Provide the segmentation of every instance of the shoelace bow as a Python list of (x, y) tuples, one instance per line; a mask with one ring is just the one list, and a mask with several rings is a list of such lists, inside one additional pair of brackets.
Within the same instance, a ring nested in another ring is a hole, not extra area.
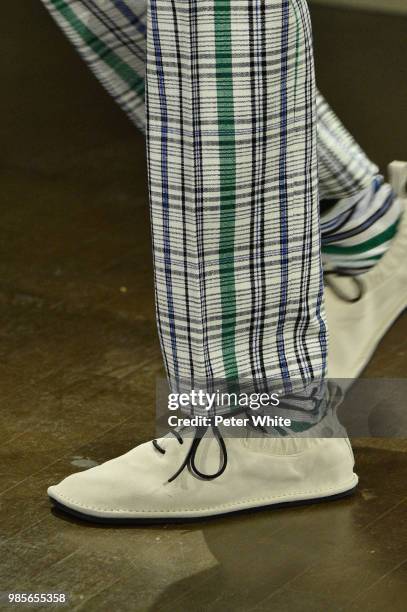
[[(361, 280), (356, 276), (351, 275), (339, 269), (335, 269), (328, 271), (324, 272), (324, 278), (326, 283), (339, 299), (349, 303), (355, 303), (359, 301), (363, 296), (365, 291), (364, 286)], [(335, 275), (341, 277), (345, 276), (351, 278), (358, 290), (358, 295), (354, 298), (349, 298), (344, 292), (339, 289), (336, 284), (330, 280), (330, 275)]]
[[(211, 424), (211, 428), (219, 446), (221, 458), (221, 465), (218, 471), (212, 474), (206, 474), (202, 472), (197, 468), (195, 460), (198, 449), (201, 442), (208, 430), (209, 426), (201, 426), (196, 428), (194, 437), (192, 443), (184, 460), (181, 464), (179, 468), (172, 477), (168, 479), (169, 483), (176, 479), (187, 466), (194, 476), (206, 480), (212, 480), (218, 478), (225, 470), (227, 466), (227, 451), (225, 442), (218, 428), (213, 424)], [(152, 442), (153, 446), (162, 454), (166, 454), (166, 450), (161, 447), (155, 438)], [(179, 443), (183, 444), (184, 440), (178, 431), (174, 430), (170, 430), (170, 433), (175, 436)]]

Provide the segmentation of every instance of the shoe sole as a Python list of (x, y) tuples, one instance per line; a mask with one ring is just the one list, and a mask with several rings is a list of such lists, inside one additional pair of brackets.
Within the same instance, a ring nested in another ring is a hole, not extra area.
[(196, 523), (235, 515), (239, 515), (275, 509), (289, 508), (301, 506), (311, 505), (324, 502), (331, 502), (343, 499), (354, 495), (358, 485), (344, 492), (328, 496), (317, 498), (287, 502), (283, 502), (239, 510), (218, 514), (199, 517), (173, 517), (169, 518), (165, 517), (151, 518), (117, 518), (94, 516), (86, 514), (68, 507), (49, 496), (49, 498), (57, 512), (87, 523), (92, 523), (108, 525), (135, 526), (169, 524)]

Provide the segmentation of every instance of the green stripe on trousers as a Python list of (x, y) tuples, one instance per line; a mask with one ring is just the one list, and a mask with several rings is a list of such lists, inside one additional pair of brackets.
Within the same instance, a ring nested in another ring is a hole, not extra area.
[(220, 286), (222, 314), (222, 345), (225, 379), (232, 382), (238, 379), (238, 372), (235, 348), (236, 306), (235, 272), (234, 257), (236, 186), (235, 120), (233, 98), (231, 15), (230, 0), (215, 0), (215, 35), (216, 57), (217, 101), (219, 147), (220, 198), (220, 227), (219, 250)]
[(68, 4), (62, 0), (51, 0), (54, 9), (60, 13), (82, 39), (85, 44), (106, 64), (115, 71), (115, 73), (129, 85), (129, 88), (135, 91), (140, 95), (144, 95), (144, 79), (139, 75), (113, 51), (84, 24)]
[(380, 234), (360, 244), (349, 246), (324, 246), (322, 250), (324, 253), (335, 254), (353, 255), (365, 253), (368, 251), (384, 244), (390, 240), (396, 235), (399, 222), (399, 220)]

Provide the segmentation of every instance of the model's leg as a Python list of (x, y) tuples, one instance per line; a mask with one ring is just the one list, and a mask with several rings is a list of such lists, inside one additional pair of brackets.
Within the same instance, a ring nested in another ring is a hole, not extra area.
[(317, 100), (318, 118), (318, 148), (319, 180), (322, 220), (321, 224), (323, 261), (325, 270), (351, 274), (360, 274), (375, 266), (387, 252), (396, 233), (402, 210), (401, 201), (379, 173), (379, 169), (371, 162), (333, 112), (319, 93)]
[[(319, 384), (324, 375), (326, 347), (325, 327), (321, 310), (322, 297), (317, 172), (314, 76), (309, 18), (306, 0), (149, 0), (147, 70), (147, 140), (155, 273), (157, 317), (165, 364), (173, 390), (228, 388), (235, 390), (242, 382), (253, 390), (269, 390), (271, 382), (284, 392)], [(74, 475), (48, 490), (51, 498), (65, 510), (87, 518), (144, 520), (200, 517), (278, 503), (348, 494), (357, 483), (349, 442), (342, 438), (323, 439), (326, 427), (322, 422), (314, 428), (315, 439), (308, 437), (278, 439), (243, 428), (238, 437), (223, 439), (226, 426), (215, 427), (213, 419), (210, 425), (192, 426), (136, 448), (124, 456), (82, 473)], [(315, 418), (315, 411), (302, 402), (288, 408), (306, 421)], [(315, 409), (315, 394), (307, 402)], [(203, 435), (211, 428), (215, 436)]]
[[(286, 75), (280, 75), (281, 53), (276, 51), (283, 43), (281, 35), (264, 51), (253, 51), (272, 30), (278, 5), (268, 7), (258, 3), (236, 3), (236, 28), (242, 29), (242, 19), (250, 17), (253, 32), (245, 38), (236, 34), (236, 44), (242, 43), (249, 57), (234, 58), (234, 72), (229, 90), (239, 88), (234, 105), (245, 117), (236, 116), (236, 200), (221, 218), (216, 203), (222, 190), (223, 199), (228, 200), (223, 177), (218, 177), (218, 194), (212, 171), (218, 174), (223, 162), (220, 153), (228, 158), (230, 145), (217, 146), (211, 129), (202, 128), (202, 159), (220, 158), (206, 170), (201, 186), (196, 192), (193, 212), (188, 208), (194, 183), (200, 177), (191, 175), (198, 146), (189, 136), (192, 114), (196, 115), (197, 93), (191, 90), (189, 79), (200, 80), (201, 95), (206, 96), (208, 90), (212, 97), (201, 113), (216, 124), (217, 118), (213, 113), (215, 73), (202, 77), (193, 63), (179, 59), (176, 95), (171, 91), (173, 106), (178, 108), (178, 89), (183, 87), (183, 103), (170, 120), (180, 124), (180, 142), (175, 144), (184, 148), (183, 159), (169, 161), (179, 165), (168, 180), (188, 183), (183, 212), (185, 261), (176, 264), (177, 257), (168, 257), (168, 266), (181, 265), (188, 275), (184, 280), (184, 294), (176, 305), (185, 305), (185, 313), (171, 324), (174, 338), (168, 339), (168, 319), (165, 302), (174, 289), (165, 285), (170, 278), (180, 284), (179, 270), (170, 275), (161, 271), (160, 246), (163, 231), (157, 232), (156, 262), (159, 324), (168, 370), (172, 378), (180, 376), (188, 388), (193, 380), (206, 387), (212, 380), (241, 379), (265, 386), (265, 379), (283, 378), (288, 389), (294, 379), (302, 384), (320, 378), (324, 370), (325, 336), (320, 311), (318, 244), (315, 174), (316, 170), (314, 89), (311, 50), (304, 43), (304, 23), (309, 35), (309, 22), (299, 3), (286, 3), (288, 41), (297, 55), (286, 53)], [(144, 3), (139, 0), (108, 0), (96, 3), (89, 0), (44, 0), (54, 17), (102, 82), (140, 128), (144, 129), (144, 80), (146, 16)], [(292, 244), (277, 244), (274, 235), (279, 224), (279, 201), (284, 198), (290, 205), (281, 231), (292, 237)], [(206, 305), (198, 306), (206, 296), (217, 303), (221, 276), (223, 308), (221, 317), (208, 304), (208, 330), (199, 330)], [(221, 261), (214, 261), (213, 252), (205, 245), (204, 229), (219, 246), (221, 230), (231, 235), (221, 239), (228, 245)], [(286, 311), (276, 300), (280, 290), (280, 283), (285, 300), (289, 292), (298, 297)], [(172, 31), (179, 39), (178, 48), (189, 45), (181, 18), (179, 32)], [(163, 210), (157, 209), (155, 193), (152, 188), (153, 229)], [(236, 322), (230, 309), (229, 287), (240, 295), (235, 296)], [(227, 260), (236, 255), (237, 266), (234, 279)], [(180, 357), (171, 355), (183, 345), (183, 362), (178, 373)], [(278, 92), (282, 76), (287, 79), (286, 92)], [(285, 116), (277, 120), (278, 104), (284, 105)], [(176, 210), (171, 201), (180, 196), (170, 193), (169, 211)], [(278, 132), (283, 121), (287, 121), (286, 134)], [(195, 356), (206, 361), (204, 367), (194, 363)], [(302, 211), (303, 227), (298, 224), (298, 210)], [(301, 268), (296, 263), (302, 256), (302, 248), (305, 256)], [(193, 266), (199, 270), (197, 277), (188, 269)], [(279, 180), (283, 172), (289, 189)], [(155, 58), (150, 73), (157, 74)], [(298, 244), (303, 235), (308, 238), (304, 245)], [(200, 220), (205, 203), (205, 224)], [(268, 23), (260, 26), (263, 12)], [(280, 270), (276, 256), (278, 252), (282, 262)], [(205, 181), (210, 184), (211, 194), (207, 193)], [(173, 53), (168, 61), (178, 61)], [(281, 147), (281, 160), (275, 155)], [(222, 14), (223, 7), (215, 7)]]
[(315, 95), (310, 26), (305, 1), (188, 0), (150, 0), (147, 73), (148, 151), (158, 319), (164, 357), (173, 389), (181, 382), (188, 389), (196, 383), (210, 389), (214, 382), (252, 381), (254, 387), (266, 387), (267, 380), (283, 380), (288, 388), (299, 381), (305, 384), (323, 376), (325, 365), (325, 327), (321, 310), (322, 294), (317, 177)]
[[(152, 4), (148, 72), (150, 120), (149, 136), (151, 197), (159, 326), (167, 368), (173, 381), (182, 377), (189, 387), (194, 377), (207, 386), (211, 380), (284, 378), (308, 381), (321, 376), (324, 369), (325, 339), (320, 310), (321, 297), (316, 177), (314, 81), (308, 19), (301, 2), (234, 2), (230, 3), (230, 16), (222, 3), (208, 2), (193, 7)], [(93, 2), (89, 0), (45, 0), (47, 6), (92, 69), (126, 112), (143, 128), (146, 17), (144, 0)], [(229, 16), (230, 31), (225, 52), (222, 28)], [(296, 297), (287, 309), (284, 302), (289, 294)], [(232, 45), (241, 46), (241, 53), (232, 53)], [(284, 56), (280, 49), (284, 43), (289, 46)], [(228, 66), (221, 63), (228, 51)]]
[[(402, 193), (396, 194), (380, 175), (377, 167), (369, 160), (320, 95), (317, 100), (318, 118), (318, 150), (322, 220), (321, 225), (323, 262), (328, 286), (325, 292), (325, 301), (330, 333), (328, 372), (329, 377), (346, 379), (349, 384), (359, 375), (370, 359), (378, 343), (392, 323), (407, 306), (407, 275), (405, 263), (407, 252), (407, 216), (403, 214), (405, 206)], [(398, 172), (402, 183), (407, 181), (407, 164), (393, 165), (393, 172)]]
[[(158, 316), (165, 361), (172, 382), (198, 380), (210, 386), (212, 381), (247, 379), (263, 383), (270, 378), (305, 383), (323, 377), (325, 365), (325, 329), (321, 312), (321, 285), (317, 179), (315, 91), (309, 17), (303, 0), (270, 2), (238, 0), (151, 3), (150, 16), (148, 77), (149, 97), (149, 124), (148, 143)], [(144, 0), (44, 0), (45, 4), (102, 82), (139, 126), (144, 128), (143, 114), (146, 17)]]

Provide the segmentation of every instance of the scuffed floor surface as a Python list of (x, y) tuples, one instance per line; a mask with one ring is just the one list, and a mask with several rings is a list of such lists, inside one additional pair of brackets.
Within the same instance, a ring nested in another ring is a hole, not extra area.
[[(313, 612), (406, 610), (407, 554), (407, 447), (404, 441), (356, 441), (356, 460), (361, 483), (355, 498), (325, 505), (266, 512), (188, 526), (116, 529), (79, 524), (52, 513), (45, 493), (47, 486), (75, 470), (86, 468), (122, 453), (152, 436), (155, 381), (162, 370), (154, 320), (150, 246), (143, 141), (96, 83), (36, 0), (7, 3), (1, 32), (6, 51), (1, 57), (4, 88), (0, 103), (3, 119), (0, 268), (1, 341), (0, 346), (1, 430), (0, 459), (0, 591), (65, 592), (69, 597), (68, 609), (90, 611), (244, 611)], [(353, 17), (336, 11), (338, 27), (365, 49), (360, 60), (369, 89), (377, 71), (388, 74), (402, 39), (400, 20)], [(366, 374), (370, 376), (406, 376), (406, 316), (390, 330)], [(334, 93), (329, 59), (334, 39), (340, 46), (341, 32), (332, 26), (332, 11), (315, 10), (320, 79)], [(357, 108), (361, 138), (381, 162), (392, 146), (387, 140), (383, 148), (373, 139), (385, 131), (386, 116), (372, 134), (366, 127), (376, 120), (377, 99), (370, 110)], [(367, 72), (364, 64), (378, 32), (389, 41), (383, 64)], [(345, 71), (352, 58), (341, 45), (335, 76), (355, 83), (354, 103), (360, 90), (357, 77)], [(399, 90), (390, 99), (393, 111), (407, 97)], [(396, 142), (393, 157), (403, 156)], [(345, 105), (341, 83), (339, 105)], [(377, 94), (388, 97), (388, 88)]]

